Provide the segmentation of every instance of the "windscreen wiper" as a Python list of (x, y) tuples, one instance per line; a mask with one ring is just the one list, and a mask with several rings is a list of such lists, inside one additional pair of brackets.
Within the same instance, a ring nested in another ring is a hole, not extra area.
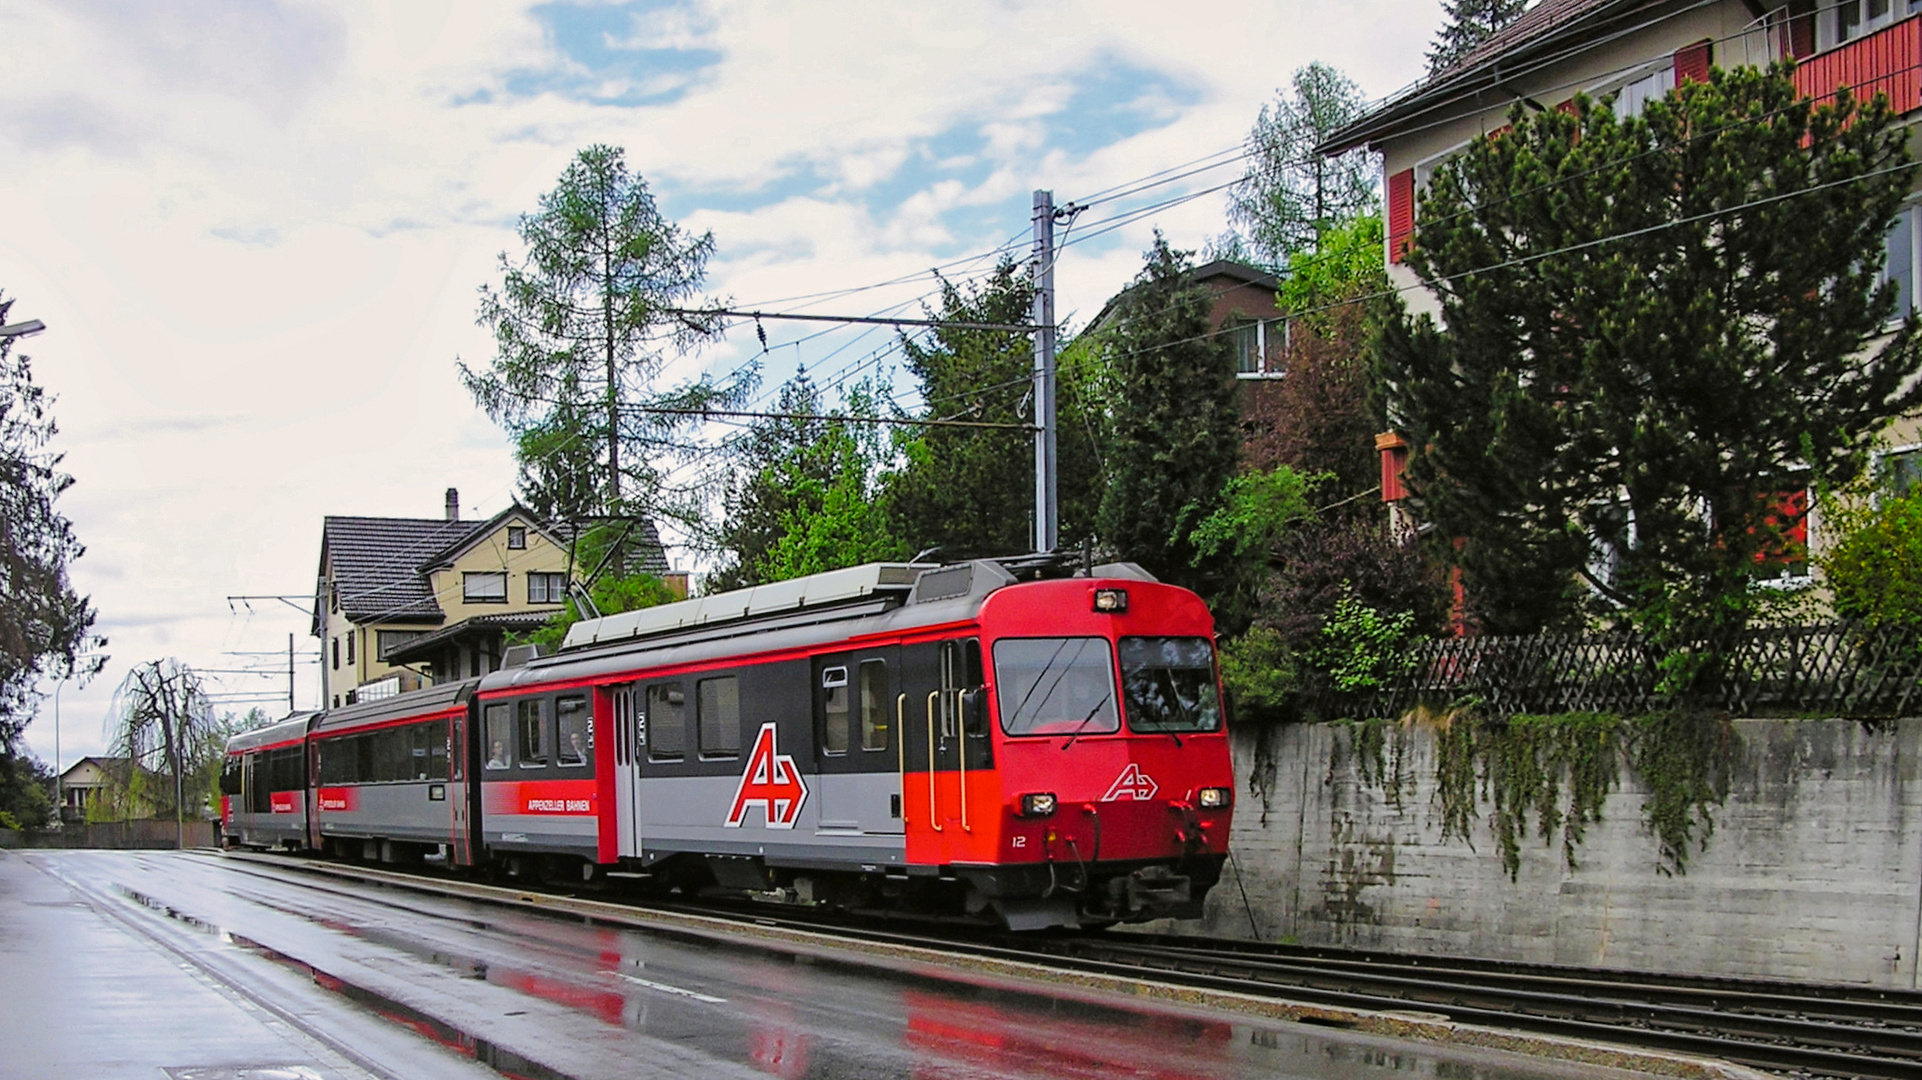
[(1064, 743), (1061, 749), (1065, 751), (1076, 741), (1087, 725), (1110, 699), (1111, 695), (1105, 695), (1102, 699), (1096, 703)]

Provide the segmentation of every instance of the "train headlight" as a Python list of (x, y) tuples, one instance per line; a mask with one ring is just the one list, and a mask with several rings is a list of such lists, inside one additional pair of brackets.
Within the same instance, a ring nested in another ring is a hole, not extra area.
[(1206, 809), (1216, 809), (1228, 807), (1232, 802), (1232, 789), (1225, 787), (1209, 787), (1201, 789), (1198, 793), (1197, 800), (1199, 807)]
[(1053, 793), (1033, 793), (1020, 796), (1017, 803), (1019, 816), (1031, 818), (1051, 816), (1057, 809), (1057, 799)]
[(1093, 600), (1093, 611), (1101, 613), (1126, 613), (1128, 609), (1128, 595), (1126, 589), (1114, 588), (1095, 589)]

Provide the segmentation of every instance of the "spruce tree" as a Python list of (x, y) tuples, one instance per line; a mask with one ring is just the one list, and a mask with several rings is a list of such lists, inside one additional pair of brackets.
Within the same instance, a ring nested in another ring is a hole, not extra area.
[[(900, 440), (902, 465), (884, 484), (891, 531), (913, 552), (936, 547), (948, 558), (1022, 553), (1032, 549), (1034, 438), (1028, 431), (930, 426)], [(1015, 424), (1032, 423), (1032, 336), (1019, 332), (941, 327), (924, 340), (905, 335), (901, 339), (907, 367), (918, 381), (924, 418)], [(1096, 489), (1096, 456), (1087, 415), (1091, 407), (1084, 381), (1063, 377), (1057, 394), (1059, 535), (1065, 549), (1089, 535)], [(941, 305), (927, 316), (961, 322), (1025, 324), (1031, 319), (1034, 291), (1028, 274), (1011, 261), (1003, 261), (987, 279), (969, 287), (943, 281)]]
[(1406, 476), (1441, 552), (1464, 570), (1468, 597), (1485, 630), (1524, 632), (1578, 619), (1578, 601), (1592, 589), (1614, 610), (1676, 648), (1678, 687), (1690, 683), (1688, 641), (1714, 640), (1744, 625), (1755, 608), (1754, 568), (1781, 540), (1778, 493), (1807, 484), (1838, 486), (1859, 473), (1884, 423), (1922, 403), (1922, 344), (1914, 316), (1888, 333), (1895, 289), (1879, 284), (1886, 232), (1912, 181), (1906, 132), (1882, 99), (1858, 110), (1846, 96), (1818, 108), (1778, 69), (1714, 72), (1707, 83), (1687, 83), (1634, 118), (1618, 119), (1609, 102), (1577, 97), (1572, 112), (1514, 110), (1512, 132), (1476, 141), (1437, 171), (1420, 206), (1411, 264), (1439, 295), (1442, 318), (1386, 318), (1376, 350), (1391, 420), (1414, 446)]
[(1444, 24), (1437, 33), (1428, 53), (1428, 74), (1434, 75), (1453, 67), (1470, 52), (1525, 10), (1530, 0), (1443, 0)]
[(1223, 492), (1237, 468), (1240, 438), (1233, 361), (1224, 340), (1210, 332), (1210, 294), (1194, 281), (1188, 253), (1173, 251), (1159, 234), (1142, 270), (1115, 304), (1113, 329), (1103, 332), (1103, 344), (1114, 387), (1106, 459), (1106, 486), (1099, 505), (1097, 529), (1105, 545), (1165, 580), (1210, 593), (1235, 571), (1218, 560), (1199, 559), (1192, 533), (1222, 505)]

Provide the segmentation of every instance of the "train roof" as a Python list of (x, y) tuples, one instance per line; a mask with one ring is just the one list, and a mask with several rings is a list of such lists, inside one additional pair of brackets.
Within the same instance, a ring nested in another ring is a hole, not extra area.
[[(610, 674), (635, 668), (697, 662), (736, 655), (813, 647), (832, 641), (969, 621), (976, 618), (988, 595), (1027, 579), (1070, 576), (1054, 556), (1037, 556), (1022, 560), (978, 560), (942, 565), (877, 563), (576, 623), (559, 653), (484, 676), (483, 690)], [(1082, 571), (1089, 577), (1153, 582), (1157, 579), (1132, 563), (1115, 563)]]
[(301, 738), (306, 734), (310, 721), (320, 714), (313, 712), (294, 713), (286, 718), (269, 725), (236, 734), (228, 739), (227, 752), (237, 752)]
[(472, 693), (479, 679), (468, 679), (455, 682), (442, 683), (401, 694), (326, 711), (314, 726), (315, 733), (334, 732), (377, 724), (394, 719), (440, 712), (463, 705)]

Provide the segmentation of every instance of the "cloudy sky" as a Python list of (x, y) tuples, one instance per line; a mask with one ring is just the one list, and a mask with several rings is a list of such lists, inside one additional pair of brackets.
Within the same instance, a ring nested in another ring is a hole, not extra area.
[[(38, 381), (55, 394), (66, 468), (78, 481), (59, 504), (89, 549), (73, 576), (98, 607), (112, 660), (92, 685), (61, 690), (61, 760), (98, 750), (111, 692), (134, 663), (170, 655), (219, 675), (223, 703), (237, 710), (284, 690), (288, 634), (301, 653), (296, 695), (304, 708), (319, 694), (306, 615), (272, 599), (230, 604), (227, 596), (311, 593), (324, 514), (438, 517), (445, 487), (459, 488), (464, 516), (493, 514), (512, 500), (513, 465), (503, 437), (457, 385), (455, 359), (489, 360), (488, 339), (474, 324), (476, 290), (517, 243), (512, 228), (582, 145), (622, 145), (669, 217), (716, 238), (709, 290), (744, 305), (806, 306), (786, 298), (910, 278), (906, 283), (816, 300), (808, 310), (840, 314), (915, 311), (934, 265), (964, 278), (1009, 239), (1024, 250), (1033, 188), (1080, 199), (1232, 150), (1289, 72), (1314, 59), (1336, 64), (1377, 97), (1411, 82), (1440, 17), (1436, 0), (1298, 0), (1210, 9), (1161, 2), (825, 3), (686, 2), (493, 4), (447, 0), (311, 4), (15, 0), (0, 9), (9, 58), (1, 67), (0, 290), (50, 330), (25, 342)], [(1221, 168), (1089, 209), (1057, 268), (1060, 313), (1084, 320), (1131, 276), (1157, 224), (1179, 246), (1197, 247), (1223, 228), (1221, 195), (1207, 194), (1102, 232), (1103, 220), (1233, 178)], [(886, 366), (888, 336), (769, 324), (768, 387), (804, 362), (820, 378)], [(762, 351), (749, 330), (688, 362), (727, 373)], [(27, 733), (34, 752), (54, 757), (52, 701)]]

